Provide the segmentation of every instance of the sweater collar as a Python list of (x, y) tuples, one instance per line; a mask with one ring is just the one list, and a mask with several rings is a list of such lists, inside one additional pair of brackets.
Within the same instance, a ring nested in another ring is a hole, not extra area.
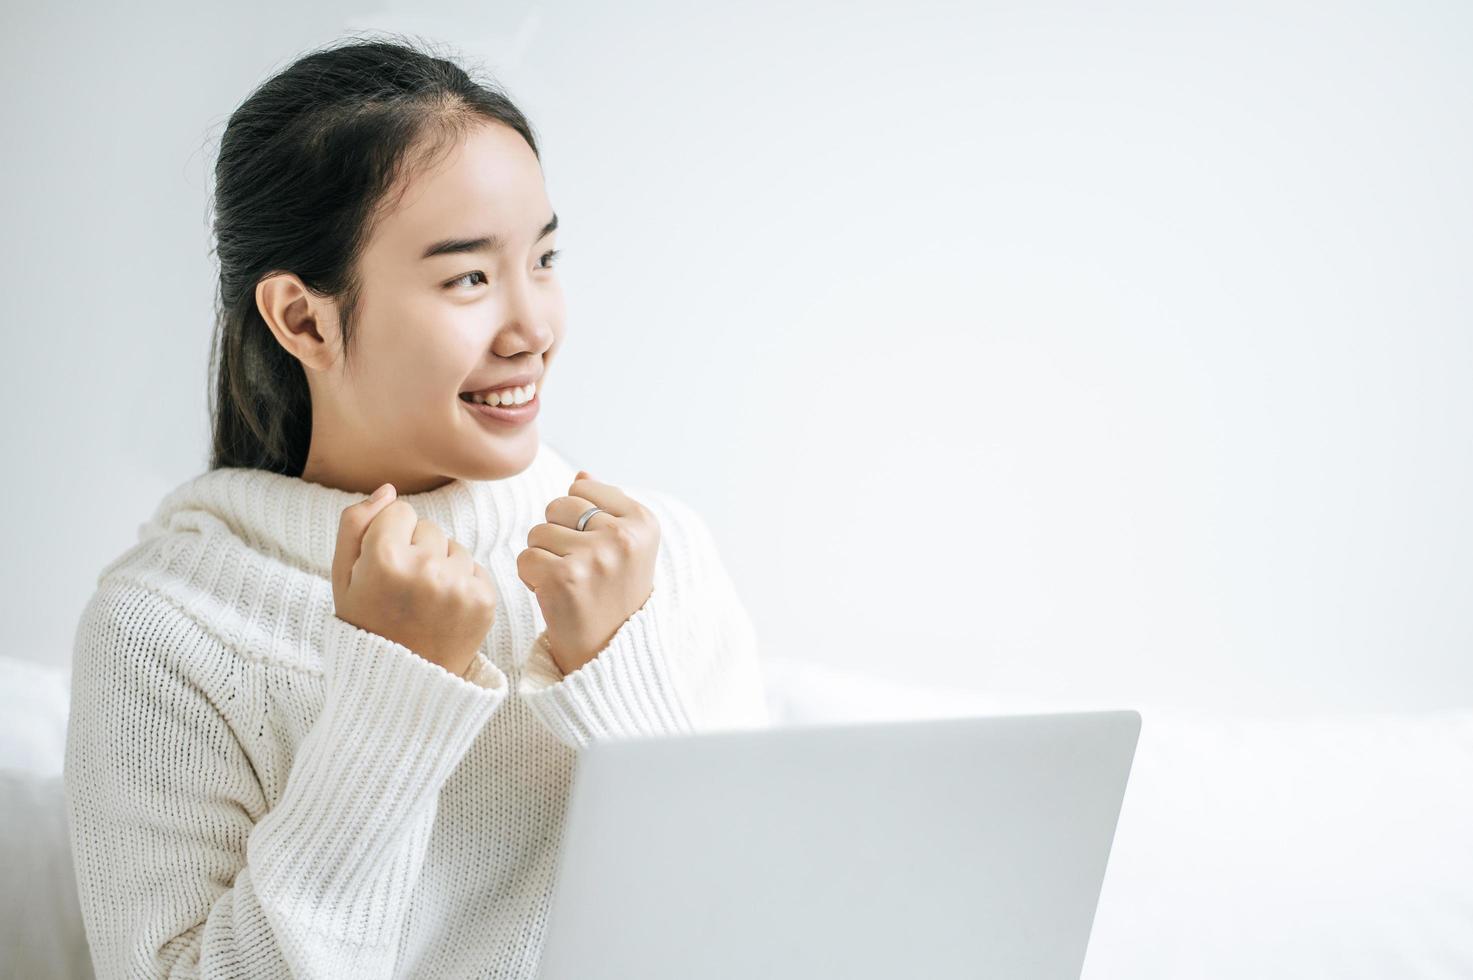
[[(204, 472), (176, 488), (163, 498), (151, 519), (139, 529), (141, 540), (172, 530), (205, 530), (201, 525), (217, 521), (253, 550), (278, 557), (298, 567), (330, 579), (342, 511), (366, 496), (261, 469), (225, 466)], [(398, 495), (411, 505), (419, 518), (432, 520), (482, 562), (490, 552), (512, 545), (523, 549), (529, 529), (546, 520), (546, 508), (552, 499), (566, 494), (576, 471), (543, 440), (533, 461), (524, 471), (498, 480), (455, 480), (427, 492)]]

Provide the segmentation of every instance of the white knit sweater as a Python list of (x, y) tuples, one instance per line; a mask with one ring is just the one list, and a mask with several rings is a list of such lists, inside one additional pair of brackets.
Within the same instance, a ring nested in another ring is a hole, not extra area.
[(551, 500), (566, 494), (577, 470), (545, 443), (530, 468), (505, 480), (452, 483), (427, 493), (403, 495), (420, 517), (434, 520), (490, 571), (499, 593), (496, 620), (466, 680), (334, 615), (330, 573), (341, 511), (362, 496), (252, 468), (207, 471), (167, 495), (130, 549), (104, 568), (76, 631), (65, 782), (77, 880), (94, 965), (100, 977), (533, 978), (542, 947), (566, 802), (579, 748), (599, 739), (766, 726), (768, 721), (754, 630), (704, 524), (693, 510), (669, 494), (621, 485), (660, 519), (661, 535), (653, 593), (594, 660), (562, 679), (541, 642), (545, 623), (535, 597), (517, 577), (516, 558)]

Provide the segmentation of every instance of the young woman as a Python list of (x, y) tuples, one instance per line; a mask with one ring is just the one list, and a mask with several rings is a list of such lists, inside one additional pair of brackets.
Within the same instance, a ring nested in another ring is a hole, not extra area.
[(99, 977), (530, 977), (536, 972), (576, 752), (592, 740), (767, 724), (754, 632), (702, 519), (672, 495), (617, 487), (575, 469), (539, 438), (535, 418), (565, 336), (564, 305), (553, 264), (557, 226), (530, 125), (507, 98), (448, 61), (399, 42), (355, 40), (312, 52), (260, 86), (229, 119), (216, 168), (215, 225), (220, 272), (211, 468), (168, 494), (131, 548), (105, 567), (77, 628), (65, 778), (80, 900)]

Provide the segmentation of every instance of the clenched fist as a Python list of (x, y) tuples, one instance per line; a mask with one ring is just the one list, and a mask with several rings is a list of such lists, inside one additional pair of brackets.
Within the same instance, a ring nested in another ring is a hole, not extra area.
[[(576, 670), (603, 650), (624, 622), (640, 609), (652, 593), (660, 530), (655, 514), (616, 487), (591, 479), (581, 470), (566, 495), (553, 500), (546, 509), (547, 522), (533, 527), (528, 535), (529, 547), (517, 556), (518, 576), (535, 594), (547, 625), (548, 643), (552, 659), (564, 675)], [(578, 517), (594, 505), (601, 507), (580, 532), (577, 528)]]
[(496, 593), (488, 571), (473, 560), (469, 552), (432, 521), (418, 518), (410, 504), (398, 499), (391, 484), (388, 492), (380, 501), (369, 498), (343, 509), (333, 563), (332, 580), (336, 616), (349, 623), (401, 644), (418, 655), (464, 677), (495, 619)]

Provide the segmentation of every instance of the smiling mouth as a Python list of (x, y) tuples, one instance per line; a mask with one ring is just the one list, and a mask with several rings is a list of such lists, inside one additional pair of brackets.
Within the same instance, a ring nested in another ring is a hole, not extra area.
[(518, 427), (530, 424), (540, 414), (541, 400), (539, 392), (532, 399), (518, 406), (493, 406), (461, 399), (467, 411), (475, 415), (480, 423), (497, 427)]
[(515, 408), (529, 403), (536, 399), (539, 384), (534, 381), (526, 385), (493, 392), (479, 393), (462, 392), (459, 396), (460, 400), (473, 404), (478, 404), (494, 407)]

